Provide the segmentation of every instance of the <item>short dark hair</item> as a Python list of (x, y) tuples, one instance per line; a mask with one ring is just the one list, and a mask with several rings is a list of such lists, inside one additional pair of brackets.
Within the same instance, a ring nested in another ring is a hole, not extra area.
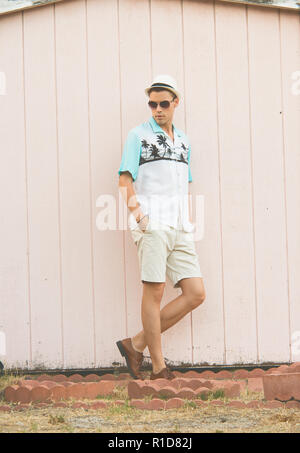
[(173, 96), (173, 100), (178, 97), (172, 92), (166, 88), (162, 87), (154, 87), (152, 88), (148, 91), (148, 95), (149, 97), (152, 91), (156, 92), (167, 91), (169, 91)]

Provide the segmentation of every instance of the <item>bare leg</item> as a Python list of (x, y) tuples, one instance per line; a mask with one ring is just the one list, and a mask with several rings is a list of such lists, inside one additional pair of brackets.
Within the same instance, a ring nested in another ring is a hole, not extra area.
[[(160, 312), (160, 322), (156, 326), (160, 324), (161, 333), (163, 332), (175, 324), (204, 301), (205, 295), (203, 279), (199, 277), (191, 278), (182, 279), (179, 283), (183, 293), (177, 297), (166, 305)], [(145, 328), (131, 339), (133, 346), (137, 351), (142, 352), (148, 344), (145, 333)], [(161, 342), (160, 344), (160, 352), (161, 350)], [(155, 369), (153, 373), (156, 373)], [(149, 350), (151, 355), (150, 348)]]
[(160, 305), (163, 293), (165, 283), (157, 283), (145, 282), (143, 286), (142, 309), (142, 317), (144, 341), (147, 343), (152, 362), (153, 373), (159, 373), (165, 366), (164, 358), (162, 354), (161, 335)]

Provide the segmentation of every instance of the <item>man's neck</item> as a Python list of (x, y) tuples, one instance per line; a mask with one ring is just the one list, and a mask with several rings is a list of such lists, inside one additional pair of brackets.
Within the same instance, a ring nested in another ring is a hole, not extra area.
[(172, 122), (169, 123), (163, 126), (161, 126), (162, 130), (173, 139), (173, 126)]

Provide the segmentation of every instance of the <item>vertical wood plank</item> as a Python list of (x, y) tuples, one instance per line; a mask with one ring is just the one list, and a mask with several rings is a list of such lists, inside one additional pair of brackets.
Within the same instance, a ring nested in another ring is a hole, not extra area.
[[(148, 0), (123, 0), (119, 2), (119, 34), (120, 44), (121, 92), (121, 107), (122, 151), (129, 130), (149, 119), (151, 114), (147, 105), (147, 98), (144, 91), (150, 82), (151, 78), (151, 61), (149, 5)], [(126, 223), (126, 229), (124, 237), (125, 241), (125, 267), (126, 289), (127, 315), (127, 335), (131, 337), (135, 335), (142, 329), (141, 312), (142, 290), (142, 285), (136, 246), (132, 239), (131, 233)], [(121, 161), (121, 152), (119, 160), (117, 171)], [(149, 355), (148, 349), (146, 349), (144, 354)]]
[(86, 13), (84, 0), (73, 2), (65, 2), (55, 5), (57, 101), (58, 118), (59, 176), (61, 221), (62, 273), (64, 360), (64, 366), (69, 368), (76, 367), (93, 367), (95, 362), (94, 302), (93, 297), (93, 275), (91, 217), (90, 197), (91, 191), (89, 126), (87, 71)]
[(183, 8), (184, 16), (184, 38), (187, 129), (192, 144), (191, 163), (191, 168), (193, 180), (191, 184), (193, 215), (194, 221), (201, 222), (203, 219), (196, 217), (196, 200), (202, 196), (204, 200), (204, 236), (201, 240), (195, 235), (196, 245), (206, 293), (206, 301), (192, 313), (193, 327), (193, 341), (194, 363), (223, 364), (225, 356), (224, 331), (222, 257), (222, 240), (221, 233), (219, 164), (218, 135), (218, 121), (217, 98), (219, 93), (217, 89), (216, 76), (214, 5), (211, 1), (196, 2), (184, 1)]
[(95, 315), (96, 337), (96, 366), (110, 366), (114, 363), (123, 362), (115, 342), (126, 335), (126, 291), (125, 278), (127, 270), (124, 260), (124, 245), (123, 232), (118, 230), (118, 221), (112, 230), (98, 230), (96, 223), (97, 216), (101, 214), (102, 208), (96, 206), (104, 196), (109, 196), (109, 202), (115, 203), (114, 214), (118, 213), (118, 177), (117, 170), (120, 162), (121, 144), (120, 109), (120, 87), (118, 27), (118, 4), (116, 0), (90, 0), (87, 4), (89, 94), (90, 114), (91, 154), (92, 188), (92, 224), (94, 241), (93, 254), (95, 273)]
[(40, 9), (34, 9), (24, 13), (24, 27), (25, 99), (27, 155), (29, 231), (29, 251), (32, 327), (32, 368), (44, 367), (51, 368), (62, 367), (61, 287), (60, 274), (60, 247), (57, 145), (56, 99), (54, 56), (54, 7), (50, 6)]
[[(182, 5), (180, 0), (151, 0), (151, 26), (152, 48), (153, 76), (161, 74), (168, 74), (172, 76), (176, 79), (178, 85), (178, 89), (182, 94), (182, 98), (175, 114), (174, 123), (177, 127), (185, 131), (186, 125), (185, 119), (184, 82), (184, 66), (182, 16)], [(188, 363), (192, 362), (191, 314), (189, 314), (176, 324), (164, 333), (162, 339), (164, 356), (175, 364)], [(167, 278), (165, 291), (162, 302), (162, 307), (181, 294), (181, 290), (173, 288), (171, 283)]]
[(246, 9), (243, 5), (226, 5), (216, 2), (216, 34), (218, 94), (221, 196), (224, 281), (225, 328), (226, 338), (226, 363), (254, 363), (257, 359), (256, 310), (254, 253), (253, 232), (252, 201), (252, 171), (249, 114), (249, 100), (247, 34)]
[(294, 73), (300, 70), (300, 19), (299, 14), (280, 11), (280, 18), (281, 48), (281, 60), (283, 107), (284, 155), (286, 195), (287, 247), (288, 268), (289, 272), (288, 279), (289, 300), (290, 304), (289, 314), (290, 328), (291, 355), (290, 360), (295, 361), (300, 361), (300, 345), (299, 341), (300, 337), (300, 283), (299, 279), (300, 259), (300, 214), (299, 210), (300, 202), (300, 124), (300, 90), (298, 81), (298, 90), (292, 87), (296, 80), (292, 78)]
[(281, 82), (279, 20), (279, 13), (275, 10), (265, 10), (262, 15), (260, 8), (248, 7), (250, 85), (253, 162), (255, 246), (256, 264), (258, 316), (258, 345), (259, 361), (285, 361), (289, 356), (289, 327), (288, 306), (285, 216), (283, 149)]
[(13, 367), (30, 368), (31, 362), (30, 300), (28, 251), (27, 170), (27, 155), (25, 131), (24, 102), (23, 33), (23, 17), (22, 12), (1, 17), (0, 38), (0, 70), (5, 74), (6, 86), (6, 94), (0, 97), (0, 133), (1, 141), (0, 164), (0, 200), (1, 206), (0, 241), (0, 331), (4, 333), (6, 338), (6, 355), (0, 359), (7, 368)]

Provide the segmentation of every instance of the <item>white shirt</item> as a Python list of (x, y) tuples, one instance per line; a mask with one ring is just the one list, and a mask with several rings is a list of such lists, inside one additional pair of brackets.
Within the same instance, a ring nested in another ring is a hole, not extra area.
[[(118, 173), (129, 171), (133, 178), (137, 201), (139, 202), (143, 213), (148, 214), (151, 228), (155, 228), (156, 221), (167, 229), (171, 226), (175, 228), (189, 232), (194, 231), (194, 226), (189, 220), (189, 208), (188, 185), (192, 180), (190, 168), (190, 156), (191, 150), (189, 141), (185, 134), (173, 126), (174, 143), (170, 138), (156, 122), (152, 116), (151, 119), (130, 131), (125, 144), (120, 167)], [(131, 230), (139, 228), (134, 216), (130, 211), (128, 222)]]

